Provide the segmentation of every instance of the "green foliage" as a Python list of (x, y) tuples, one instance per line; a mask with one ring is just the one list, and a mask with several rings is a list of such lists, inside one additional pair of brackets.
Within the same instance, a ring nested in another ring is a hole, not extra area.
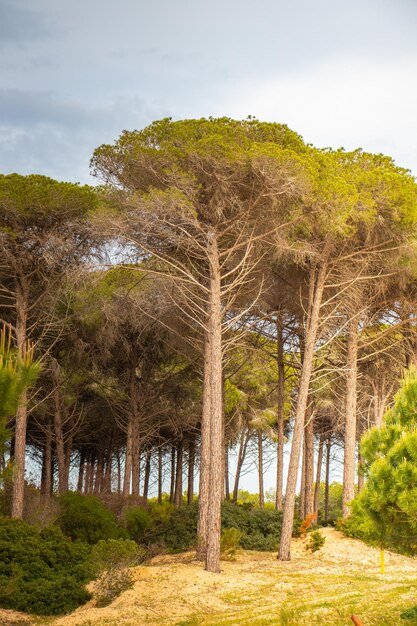
[(69, 542), (58, 528), (51, 527), (40, 531), (22, 521), (4, 518), (0, 518), (0, 607), (44, 615), (52, 615), (70, 612), (90, 598), (89, 594), (83, 585), (92, 577), (92, 570), (88, 563), (89, 549), (85, 544)]
[(125, 531), (117, 525), (115, 515), (108, 509), (104, 505), (98, 498), (90, 495), (82, 495), (75, 492), (69, 492), (68, 494), (59, 497), (60, 512), (57, 521), (64, 534), (74, 540), (79, 540), (91, 544), (96, 544), (100, 539), (118, 538), (125, 535)]
[(364, 538), (406, 554), (417, 554), (417, 391), (417, 378), (415, 370), (409, 370), (405, 376), (392, 408), (385, 416), (385, 422), (382, 428), (371, 429), (363, 438), (361, 444), (361, 451), (365, 461), (365, 471), (367, 480), (364, 488), (352, 504), (351, 520), (348, 531)]
[(129, 568), (138, 565), (144, 561), (146, 557), (146, 551), (142, 546), (138, 546), (135, 541), (127, 540), (118, 540), (111, 539), (107, 540), (101, 540), (92, 548), (91, 555), (91, 562), (95, 571), (99, 575), (94, 584), (94, 595), (96, 599), (97, 606), (101, 607), (109, 605), (117, 596), (133, 586), (133, 579)]
[(130, 538), (137, 542), (144, 540), (146, 531), (152, 526), (153, 519), (154, 519), (149, 511), (143, 507), (138, 506), (128, 507), (124, 513), (122, 522), (127, 531)]
[(221, 558), (225, 560), (233, 560), (240, 545), (242, 534), (240, 530), (236, 528), (225, 528), (222, 532), (221, 537), (220, 548), (221, 554)]
[(417, 622), (417, 606), (415, 606), (411, 608), (404, 611), (400, 614), (400, 618), (404, 620), (416, 620)]
[[(335, 523), (342, 515), (342, 500), (343, 484), (335, 481), (329, 484), (329, 497), (328, 520), (331, 524)], [(322, 524), (324, 521), (324, 512), (325, 490), (325, 482), (320, 482), (319, 499), (319, 517), (318, 522)]]
[(308, 542), (305, 548), (313, 553), (317, 551), (323, 546), (325, 542), (325, 538), (323, 534), (318, 530), (316, 530), (310, 533)]

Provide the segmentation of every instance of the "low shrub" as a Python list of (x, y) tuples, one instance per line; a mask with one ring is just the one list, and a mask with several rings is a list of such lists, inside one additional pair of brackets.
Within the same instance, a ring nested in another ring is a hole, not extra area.
[(150, 529), (153, 523), (151, 513), (146, 508), (138, 506), (134, 506), (126, 509), (123, 515), (122, 522), (127, 531), (130, 538), (139, 543), (145, 539), (146, 531)]
[(57, 527), (40, 530), (20, 520), (0, 518), (0, 607), (42, 615), (56, 615), (72, 611), (91, 597), (85, 588), (85, 583), (92, 578), (93, 572), (88, 560), (90, 549), (87, 545), (78, 542), (74, 543), (68, 540)]
[(233, 560), (239, 547), (242, 534), (240, 530), (236, 528), (226, 528), (222, 531), (221, 538), (220, 548), (221, 554), (221, 558), (225, 560)]
[(317, 551), (323, 546), (325, 542), (325, 539), (324, 535), (318, 530), (314, 530), (316, 531), (311, 532), (309, 536), (309, 539), (305, 548), (313, 553)]
[(65, 535), (74, 540), (78, 540), (86, 543), (93, 544), (97, 543), (100, 539), (127, 537), (126, 531), (118, 526), (115, 515), (96, 497), (89, 495), (84, 495), (74, 492), (70, 492), (67, 494), (59, 497), (59, 515), (57, 519), (57, 523)]
[(138, 565), (144, 561), (146, 557), (146, 550), (131, 540), (116, 540), (111, 539), (99, 541), (92, 549), (91, 554), (91, 562), (95, 570), (98, 577), (93, 586), (97, 606), (102, 607), (106, 606), (122, 593), (133, 586), (133, 579), (129, 568)]

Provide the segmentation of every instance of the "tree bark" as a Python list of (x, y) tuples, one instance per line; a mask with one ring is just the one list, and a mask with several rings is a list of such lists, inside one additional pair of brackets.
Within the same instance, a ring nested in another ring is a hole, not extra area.
[(67, 493), (68, 485), (66, 479), (66, 471), (65, 452), (63, 430), (63, 416), (61, 390), (60, 367), (56, 359), (52, 359), (51, 367), (54, 389), (53, 395), (54, 399), (54, 419), (55, 441), (55, 446), (57, 458), (58, 470), (58, 491), (60, 495)]
[(278, 371), (277, 426), (277, 462), (276, 485), (276, 493), (275, 508), (282, 511), (283, 503), (283, 484), (284, 438), (284, 425), (285, 393), (284, 347), (283, 326), (283, 314), (278, 310), (276, 319), (277, 339), (277, 361)]
[(158, 450), (158, 504), (162, 504), (162, 492), (163, 485), (162, 464), (162, 450), (161, 445), (159, 445)]
[(314, 510), (317, 514), (317, 519), (319, 512), (319, 501), (320, 493), (321, 475), (322, 467), (323, 451), (324, 439), (323, 435), (320, 435), (317, 460), (316, 472), (316, 476), (314, 496)]
[(150, 448), (146, 451), (145, 472), (144, 479), (143, 496), (145, 500), (146, 502), (148, 498), (149, 484), (150, 477), (151, 461), (151, 450)]
[(306, 515), (305, 510), (306, 512), (305, 501), (305, 497), (306, 489), (305, 491), (306, 477), (306, 455), (305, 436), (305, 432), (304, 434), (302, 444), (301, 474), (300, 488), (299, 507), (299, 518), (304, 519)]
[(305, 518), (314, 512), (314, 436), (314, 422), (313, 413), (311, 410), (307, 410), (306, 417), (307, 415), (307, 421), (305, 429), (305, 438), (304, 436), (305, 444)]
[(222, 327), (221, 292), (220, 268), (216, 234), (211, 232), (209, 241), (210, 271), (211, 275), (210, 286), (211, 304), (210, 308), (211, 356), (210, 439), (209, 496), (207, 522), (207, 547), (205, 568), (209, 572), (220, 573), (220, 545), (221, 523), (221, 504), (223, 492), (223, 481), (224, 477), (223, 464), (223, 398), (222, 389), (223, 385), (222, 364), (222, 339), (221, 335)]
[(187, 497), (187, 503), (188, 505), (192, 504), (194, 495), (194, 477), (195, 455), (195, 436), (192, 436), (189, 442), (188, 467), (188, 474)]
[(347, 367), (346, 384), (345, 425), (344, 446), (344, 459), (343, 486), (342, 505), (344, 518), (348, 517), (350, 513), (350, 509), (349, 504), (353, 499), (355, 495), (355, 460), (356, 438), (357, 370), (358, 334), (358, 327), (356, 319), (351, 319), (348, 326), (346, 369)]
[(182, 472), (183, 460), (183, 442), (182, 438), (179, 442), (177, 449), (176, 475), (175, 483), (174, 502), (175, 506), (182, 506), (183, 478)]
[(237, 462), (235, 477), (233, 493), (233, 504), (237, 505), (239, 485), (240, 476), (243, 464), (245, 459), (247, 448), (248, 443), (250, 438), (248, 430), (243, 430), (241, 434)]
[[(21, 394), (16, 413), (14, 437), (15, 441), (14, 450), (14, 468), (12, 490), (11, 517), (22, 519), (24, 506), (25, 466), (26, 441), (27, 421), (27, 392), (25, 389)], [(19, 354), (23, 356), (26, 348), (27, 332), (28, 297), (29, 295), (27, 282), (21, 277), (16, 282), (16, 336), (17, 346)]]
[[(207, 519), (208, 513), (209, 491), (210, 451), (210, 427), (211, 405), (211, 368), (212, 364), (211, 349), (211, 335), (209, 327), (206, 333), (205, 342), (204, 363), (203, 398), (201, 429), (200, 462), (198, 509), (197, 538), (197, 543), (196, 558), (200, 560), (205, 560), (207, 547)], [(209, 325), (210, 317), (210, 306), (208, 306), (207, 321)]]
[(258, 440), (258, 474), (259, 496), (259, 506), (262, 510), (264, 507), (264, 488), (263, 465), (263, 442), (262, 431), (258, 430), (257, 436)]
[(229, 450), (227, 442), (224, 447), (224, 468), (225, 470), (224, 474), (225, 488), (225, 499), (226, 501), (230, 501), (230, 493), (229, 472)]
[(324, 521), (326, 524), (329, 520), (329, 491), (330, 469), (330, 462), (331, 444), (331, 440), (330, 435), (327, 439), (326, 452), (326, 460), (325, 483), (324, 506)]
[(318, 329), (319, 319), (327, 268), (327, 263), (323, 261), (316, 275), (313, 271), (309, 281), (313, 281), (310, 299), (311, 303), (307, 322), (305, 348), (298, 394), (298, 399), (295, 416), (290, 459), (288, 473), (281, 537), (278, 558), (282, 560), (290, 560), (290, 550), (294, 513), (294, 509), (297, 479), (305, 414), (307, 403), (314, 356), (315, 345)]
[(171, 446), (171, 463), (170, 484), (170, 503), (174, 503), (175, 487), (175, 471), (176, 463), (175, 465), (176, 450), (174, 446)]
[(52, 475), (51, 470), (52, 448), (52, 439), (51, 424), (49, 418), (46, 427), (44, 450), (42, 466), (41, 493), (42, 496), (48, 498), (52, 495)]

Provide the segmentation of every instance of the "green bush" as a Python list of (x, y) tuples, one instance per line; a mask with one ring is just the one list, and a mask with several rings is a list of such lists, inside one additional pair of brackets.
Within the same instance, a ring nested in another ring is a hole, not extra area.
[(140, 542), (144, 540), (146, 531), (151, 527), (153, 522), (151, 514), (148, 510), (143, 507), (138, 506), (134, 506), (125, 510), (123, 517), (123, 525), (126, 529), (130, 538), (137, 542)]
[(221, 558), (228, 560), (233, 560), (239, 547), (242, 534), (240, 530), (236, 528), (226, 528), (222, 531), (221, 538), (220, 548), (221, 554)]
[(318, 530), (314, 530), (316, 531), (311, 532), (309, 536), (309, 539), (306, 546), (306, 549), (312, 552), (312, 553), (317, 551), (323, 546), (325, 542), (325, 538), (322, 533)]
[(126, 531), (118, 526), (115, 515), (96, 497), (89, 495), (82, 495), (75, 492), (69, 492), (68, 494), (59, 497), (59, 502), (60, 510), (57, 522), (63, 533), (72, 539), (77, 540), (91, 544), (96, 544), (100, 539), (119, 538), (126, 535)]
[(72, 611), (91, 597), (83, 585), (92, 577), (93, 573), (88, 561), (90, 549), (87, 545), (69, 541), (58, 528), (50, 528), (39, 530), (19, 520), (0, 518), (0, 607), (44, 615), (56, 615)]
[(91, 561), (96, 572), (99, 575), (94, 584), (94, 594), (97, 606), (102, 607), (106, 606), (112, 602), (120, 594), (133, 586), (133, 579), (129, 568), (138, 565), (144, 561), (146, 557), (146, 550), (131, 540), (116, 540), (111, 539), (99, 541), (92, 549), (91, 556)]

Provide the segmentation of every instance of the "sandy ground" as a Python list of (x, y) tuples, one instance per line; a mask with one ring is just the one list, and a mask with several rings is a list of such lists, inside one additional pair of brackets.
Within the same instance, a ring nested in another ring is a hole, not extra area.
[[(0, 625), (5, 626), (24, 624), (52, 624), (56, 626), (80, 626), (113, 625), (130, 626), (175, 624), (197, 614), (226, 613), (231, 610), (230, 599), (248, 596), (253, 597), (259, 589), (260, 595), (272, 586), (275, 598), (279, 600), (281, 593), (283, 602), (290, 588), (297, 594), (301, 583), (297, 576), (313, 570), (315, 574), (343, 575), (379, 575), (379, 550), (369, 547), (358, 541), (345, 537), (333, 528), (321, 529), (327, 540), (319, 552), (312, 554), (305, 549), (305, 539), (294, 539), (292, 545), (291, 562), (279, 562), (273, 553), (241, 552), (233, 562), (223, 561), (221, 575), (204, 572), (201, 563), (194, 560), (192, 553), (156, 557), (149, 565), (134, 568), (135, 583), (132, 589), (124, 593), (108, 607), (97, 609), (91, 601), (70, 615), (51, 621), (32, 621), (24, 615), (0, 610)], [(400, 577), (413, 580), (417, 570), (417, 560), (385, 552), (386, 573), (381, 579), (382, 585)]]

